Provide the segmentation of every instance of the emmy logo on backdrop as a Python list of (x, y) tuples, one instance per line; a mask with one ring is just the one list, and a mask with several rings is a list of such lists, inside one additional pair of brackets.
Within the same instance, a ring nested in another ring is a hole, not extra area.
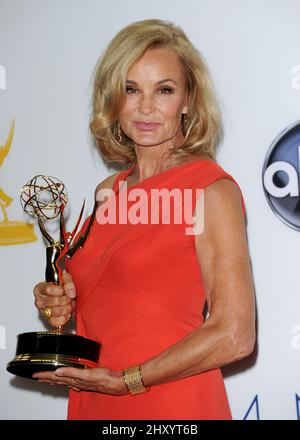
[[(0, 206), (2, 213), (2, 220), (0, 220), (0, 245), (6, 245), (21, 244), (36, 241), (37, 238), (33, 230), (33, 224), (28, 224), (24, 222), (20, 221), (13, 221), (8, 219), (7, 209), (11, 204), (14, 199), (7, 195), (0, 185)], [(10, 130), (4, 145), (0, 145), (0, 167), (2, 167), (3, 163), (9, 152), (12, 144), (14, 132), (14, 120), (11, 125)]]

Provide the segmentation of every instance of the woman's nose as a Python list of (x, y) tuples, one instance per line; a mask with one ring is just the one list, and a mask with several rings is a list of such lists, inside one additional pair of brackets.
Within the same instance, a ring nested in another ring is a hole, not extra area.
[(149, 114), (153, 111), (154, 105), (153, 95), (151, 94), (147, 95), (145, 94), (141, 96), (140, 105), (140, 112), (144, 114)]

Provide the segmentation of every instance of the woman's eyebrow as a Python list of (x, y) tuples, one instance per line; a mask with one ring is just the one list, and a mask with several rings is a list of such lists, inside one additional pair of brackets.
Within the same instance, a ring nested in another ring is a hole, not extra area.
[[(157, 85), (170, 81), (174, 83), (176, 86), (177, 84), (178, 83), (174, 80), (170, 78), (166, 78), (166, 79), (161, 80), (156, 83), (155, 85)], [(126, 80), (126, 83), (131, 84), (137, 85), (139, 84), (135, 81), (131, 80)]]

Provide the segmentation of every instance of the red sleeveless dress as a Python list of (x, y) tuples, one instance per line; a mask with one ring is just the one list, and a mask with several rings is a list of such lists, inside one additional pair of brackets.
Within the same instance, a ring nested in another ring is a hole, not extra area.
[[(195, 236), (186, 233), (187, 223), (174, 221), (170, 221), (153, 224), (125, 222), (118, 221), (102, 224), (95, 219), (84, 248), (79, 250), (67, 264), (67, 269), (73, 276), (77, 291), (76, 316), (77, 334), (99, 341), (101, 345), (99, 365), (116, 371), (141, 363), (167, 349), (203, 323), (203, 309), (205, 302), (205, 293), (195, 249)], [(147, 419), (151, 420), (168, 419), (172, 420), (232, 419), (223, 379), (219, 368), (179, 380), (153, 386), (149, 392), (136, 395), (115, 396), (102, 393), (69, 391), (68, 419), (128, 420)], [(152, 189), (192, 189), (192, 213), (196, 202), (196, 189), (204, 188), (218, 179), (229, 178), (238, 185), (234, 178), (216, 163), (210, 160), (199, 159), (169, 169), (128, 188), (126, 193), (134, 195), (134, 190), (143, 189), (148, 196)], [(123, 189), (118, 186), (133, 170), (133, 166), (118, 174), (113, 187), (116, 195), (110, 197), (100, 208), (114, 202), (118, 215), (120, 208), (117, 202), (121, 197)], [(182, 208), (181, 202), (173, 205), (174, 211)], [(241, 192), (242, 209), (245, 216), (244, 200)], [(128, 201), (128, 212), (132, 202)], [(82, 228), (87, 226), (88, 218)], [(150, 201), (144, 200), (144, 206)]]

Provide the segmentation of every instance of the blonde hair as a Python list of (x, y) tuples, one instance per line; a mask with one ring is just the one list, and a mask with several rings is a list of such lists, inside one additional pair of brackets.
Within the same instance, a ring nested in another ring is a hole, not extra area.
[(133, 142), (123, 134), (121, 144), (118, 135), (118, 115), (126, 96), (125, 88), (127, 72), (144, 53), (149, 49), (165, 47), (173, 50), (181, 61), (186, 77), (189, 93), (189, 114), (190, 124), (188, 129), (185, 133), (183, 144), (169, 153), (170, 160), (175, 164), (181, 163), (194, 157), (206, 155), (215, 160), (215, 147), (221, 131), (221, 122), (219, 109), (215, 98), (212, 84), (208, 70), (199, 52), (191, 43), (181, 28), (170, 22), (157, 19), (151, 19), (136, 22), (129, 25), (120, 31), (112, 40), (104, 53), (97, 62), (94, 73), (92, 111), (90, 119), (90, 129), (102, 157), (107, 163), (119, 163), (129, 166), (135, 163), (137, 159)]

